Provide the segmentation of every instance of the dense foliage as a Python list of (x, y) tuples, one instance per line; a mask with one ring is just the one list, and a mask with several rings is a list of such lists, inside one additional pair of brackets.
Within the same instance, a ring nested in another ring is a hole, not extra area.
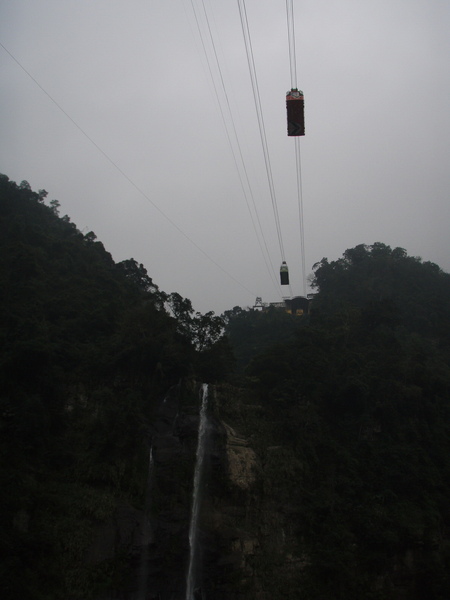
[(233, 348), (236, 360), (237, 373), (242, 373), (253, 357), (257, 356), (275, 344), (284, 342), (294, 339), (296, 331), (308, 321), (307, 317), (300, 319), (272, 306), (267, 307), (263, 310), (258, 309), (252, 310), (245, 310), (236, 305), (232, 310), (226, 311), (223, 315), (227, 335)]
[[(237, 383), (220, 415), (234, 425), (240, 410), (248, 416), (237, 422), (239, 433), (247, 435), (260, 460), (261, 478), (246, 509), (249, 523), (269, 508), (283, 526), (284, 560), (271, 552), (272, 544), (261, 534), (253, 571), (273, 600), (447, 599), (450, 595), (450, 510), (450, 276), (435, 265), (380, 243), (348, 249), (340, 260), (317, 262), (312, 282), (316, 292), (308, 315), (297, 318), (277, 308), (260, 311), (235, 308), (220, 316), (196, 313), (190, 301), (177, 293), (165, 294), (153, 283), (144, 266), (132, 258), (116, 264), (92, 231), (83, 235), (67, 216), (60, 217), (56, 199), (46, 204), (46, 191), (33, 192), (25, 181), (18, 185), (0, 176), (0, 381), (0, 513), (1, 591), (6, 600), (98, 599), (124, 585), (123, 555), (96, 563), (86, 559), (97, 526), (111, 516), (120, 500), (139, 508), (144, 502), (148, 444), (158, 404), (169, 388), (183, 379)], [(181, 459), (157, 495), (159, 510), (165, 511), (166, 494), (190, 473), (187, 463)], [(230, 494), (226, 482), (220, 481), (221, 493)]]
[(155, 286), (143, 265), (132, 259), (116, 264), (92, 231), (83, 236), (67, 216), (58, 217), (59, 202), (54, 200), (45, 205), (46, 191), (33, 192), (26, 181), (18, 185), (0, 176), (0, 334), (1, 341), (0, 368), (0, 441), (2, 461), (0, 467), (0, 553), (5, 557), (0, 568), (2, 598), (32, 600), (69, 597), (88, 599), (103, 585), (110, 585), (117, 565), (79, 572), (80, 560), (88, 545), (93, 526), (113, 510), (116, 498), (123, 496), (138, 505), (141, 501), (146, 458), (146, 441), (155, 404), (171, 385), (198, 372), (204, 381), (218, 376), (231, 355), (222, 334), (222, 319), (211, 314), (194, 313), (191, 303), (176, 293), (166, 295)]
[[(345, 251), (343, 258), (332, 262), (324, 259), (315, 266), (313, 284), (317, 291), (310, 308), (309, 325), (296, 329), (296, 339), (278, 344), (251, 358), (245, 371), (253, 383), (254, 394), (265, 406), (263, 438), (267, 446), (278, 444), (284, 448), (283, 469), (278, 463), (273, 472), (274, 502), (284, 501), (297, 542), (296, 552), (305, 555), (308, 565), (298, 581), (306, 599), (338, 598), (449, 598), (450, 540), (448, 536), (450, 484), (450, 277), (435, 265), (407, 255), (405, 250), (378, 243)], [(289, 597), (290, 589), (284, 589), (279, 597)], [(250, 327), (255, 315), (248, 315), (247, 323)], [(269, 575), (276, 581), (276, 571)]]

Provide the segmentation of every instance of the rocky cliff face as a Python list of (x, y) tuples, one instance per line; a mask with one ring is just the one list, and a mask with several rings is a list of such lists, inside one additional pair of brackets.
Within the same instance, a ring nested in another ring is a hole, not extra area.
[[(258, 459), (246, 438), (225, 419), (221, 409), (221, 392), (212, 386), (209, 391), (206, 448), (202, 481), (199, 492), (198, 559), (194, 575), (197, 595), (202, 598), (228, 599), (242, 597), (252, 574), (246, 557), (254, 553), (257, 543), (248, 521), (252, 494), (257, 481)], [(154, 529), (154, 537), (150, 546), (148, 590), (161, 599), (184, 598), (189, 560), (189, 526), (191, 514), (194, 475), (199, 426), (200, 396), (198, 392), (187, 401), (173, 393), (163, 403), (153, 439), (155, 461), (153, 495), (151, 516)]]
[[(264, 481), (267, 464), (253, 444), (254, 440), (247, 432), (258, 408), (241, 404), (238, 391), (225, 387), (209, 389), (208, 418), (208, 438), (200, 496), (198, 532), (199, 554), (194, 576), (196, 596), (203, 599), (223, 600), (252, 598), (262, 600), (275, 597), (272, 590), (278, 586), (281, 597), (285, 572), (302, 566), (302, 557), (294, 557), (289, 548), (289, 530), (286, 517), (270, 499), (270, 484)], [(150, 475), (147, 510), (140, 510), (124, 504), (118, 505), (114, 518), (100, 527), (86, 559), (91, 563), (99, 563), (119, 554), (126, 557), (128, 576), (126, 588), (106, 596), (100, 600), (133, 600), (137, 599), (182, 600), (186, 594), (186, 580), (190, 555), (189, 538), (193, 485), (199, 424), (200, 396), (198, 389), (184, 390), (174, 387), (160, 405), (151, 434), (151, 444), (154, 463)], [(271, 448), (267, 454), (277, 455), (277, 448)], [(275, 569), (279, 573), (274, 580)]]
[[(329, 519), (333, 500), (322, 490), (317, 492), (304, 486), (304, 474), (312, 469), (305, 460), (289, 451), (288, 446), (272, 445), (270, 433), (275, 425), (265, 407), (253, 403), (249, 394), (228, 386), (211, 386), (209, 392), (207, 433), (203, 476), (199, 490), (198, 555), (192, 572), (194, 580), (194, 600), (293, 600), (301, 597), (322, 600), (344, 597), (346, 586), (361, 577), (361, 569), (365, 567), (363, 597), (381, 600), (422, 599), (418, 574), (427, 558), (424, 548), (417, 547), (397, 555), (373, 573), (366, 565), (367, 558), (360, 553), (355, 539), (341, 539), (334, 547), (341, 551), (328, 551), (327, 538), (317, 540), (322, 553), (318, 555), (311, 529), (317, 518)], [(146, 502), (144, 509), (119, 502), (113, 518), (100, 526), (87, 556), (88, 564), (101, 565), (112, 559), (119, 561), (120, 577), (114, 591), (102, 596), (97, 600), (185, 600), (190, 557), (189, 533), (201, 403), (199, 386), (173, 388), (160, 405), (153, 422), (148, 450), (152, 447), (153, 464), (148, 474)], [(308, 503), (312, 500), (318, 507), (313, 514)], [(319, 471), (313, 480), (320, 482), (325, 478)], [(330, 581), (338, 582), (336, 589), (330, 587)]]

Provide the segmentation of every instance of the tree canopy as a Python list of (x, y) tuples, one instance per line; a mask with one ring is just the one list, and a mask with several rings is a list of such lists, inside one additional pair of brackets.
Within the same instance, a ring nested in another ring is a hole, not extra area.
[[(291, 463), (290, 484), (286, 484), (280, 472), (279, 487), (288, 486), (292, 523), (313, 561), (302, 584), (307, 598), (397, 598), (394, 590), (399, 557), (413, 555), (416, 583), (410, 587), (414, 598), (445, 598), (450, 590), (448, 568), (450, 564), (449, 541), (443, 530), (450, 524), (447, 503), (450, 486), (450, 276), (434, 264), (407, 255), (405, 250), (378, 243), (347, 250), (341, 259), (331, 262), (325, 258), (316, 265), (312, 283), (316, 291), (310, 307), (308, 324), (293, 331), (294, 337), (265, 347), (261, 353), (248, 355), (246, 373), (258, 399), (264, 401), (267, 422), (265, 436), (266, 445), (283, 445)], [(230, 318), (250, 328), (256, 315), (234, 310)], [(385, 582), (377, 594), (375, 584), (377, 574)]]
[[(47, 199), (46, 191), (33, 192), (27, 182), (17, 184), (0, 175), (0, 379), (0, 447), (3, 460), (0, 464), (0, 550), (5, 559), (0, 568), (3, 598), (10, 600), (97, 599), (116, 586), (119, 575), (127, 571), (120, 555), (99, 565), (86, 565), (85, 554), (96, 526), (110, 517), (119, 499), (138, 506), (143, 502), (148, 444), (160, 399), (172, 385), (195, 380), (225, 383), (234, 390), (225, 410), (236, 420), (244, 403), (250, 417), (239, 424), (260, 459), (261, 479), (245, 509), (254, 520), (262, 503), (288, 523), (283, 535), (293, 541), (289, 556), (301, 557), (301, 566), (286, 579), (286, 571), (258, 550), (272, 599), (298, 597), (298, 588), (306, 600), (400, 600), (399, 578), (409, 577), (409, 597), (415, 600), (444, 600), (450, 596), (450, 511), (450, 276), (436, 265), (381, 243), (347, 249), (339, 260), (317, 262), (311, 282), (315, 292), (306, 315), (296, 317), (276, 306), (259, 311), (235, 307), (221, 315), (197, 313), (188, 298), (158, 289), (143, 264), (133, 258), (116, 263), (93, 232), (82, 234), (66, 215), (60, 218), (60, 202)], [(174, 478), (186, 470), (183, 458)], [(167, 486), (182, 485), (177, 478)], [(267, 541), (261, 531), (261, 549)]]
[[(2, 531), (0, 549), (7, 558), (0, 574), (6, 598), (41, 598), (36, 590), (46, 587), (34, 579), (47, 576), (54, 579), (51, 597), (67, 597), (66, 585), (72, 585), (73, 591), (89, 582), (70, 582), (74, 575), (70, 563), (79, 546), (60, 553), (58, 537), (48, 537), (50, 529), (65, 527), (74, 544), (82, 544), (75, 534), (81, 520), (91, 514), (94, 495), (99, 506), (113, 506), (112, 498), (121, 494), (139, 498), (145, 435), (151, 425), (153, 411), (162, 394), (182, 378), (200, 373), (205, 381), (219, 377), (224, 355), (229, 361), (220, 318), (211, 313), (195, 315), (189, 300), (159, 291), (143, 265), (132, 258), (116, 264), (93, 231), (83, 235), (67, 216), (59, 217), (60, 204), (56, 199), (45, 205), (46, 191), (33, 192), (26, 181), (18, 185), (2, 174), (0, 184), (0, 336), (2, 350), (0, 354), (0, 404), (1, 454), (9, 458), (0, 465), (0, 492)], [(95, 586), (78, 594), (85, 598), (95, 593)], [(23, 568), (28, 569), (31, 578), (23, 577)], [(32, 530), (27, 524), (33, 512)], [(50, 501), (52, 516), (46, 513)], [(74, 518), (67, 515), (69, 505)], [(134, 467), (123, 468), (129, 461)]]

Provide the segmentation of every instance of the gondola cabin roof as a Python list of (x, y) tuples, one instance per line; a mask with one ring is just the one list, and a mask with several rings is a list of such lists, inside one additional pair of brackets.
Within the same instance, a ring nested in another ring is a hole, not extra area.
[(304, 95), (302, 90), (299, 90), (295, 88), (293, 88), (286, 93), (286, 100), (303, 100), (304, 102)]

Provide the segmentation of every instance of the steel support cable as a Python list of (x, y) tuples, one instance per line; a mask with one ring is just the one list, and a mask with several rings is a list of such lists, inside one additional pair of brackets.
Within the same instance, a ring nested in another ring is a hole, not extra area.
[(238, 4), (241, 22), (249, 69), (256, 111), (265, 164), (276, 227), (282, 260), (285, 261), (285, 256), (280, 223), (271, 167), (267, 141), (257, 79), (250, 34), (244, 0), (238, 0)]
[(191, 238), (167, 215), (163, 211), (114, 161), (83, 129), (63, 108), (45, 89), (33, 76), (13, 55), (0, 41), (0, 45), (5, 51), (26, 74), (41, 90), (51, 101), (71, 122), (80, 132), (104, 157), (135, 189), (139, 193), (187, 240), (202, 254), (212, 263), (225, 274), (242, 288), (255, 297), (257, 294), (249, 289), (226, 270), (210, 256)]
[(290, 62), (291, 88), (297, 88), (296, 60), (295, 37), (294, 26), (293, 0), (286, 0), (287, 25), (288, 31), (289, 56)]
[(300, 141), (299, 137), (295, 137), (296, 170), (297, 176), (297, 193), (299, 217), (300, 233), (301, 254), (303, 294), (306, 295), (307, 286), (306, 281), (305, 246), (304, 226), (303, 207), (302, 180), (301, 165)]
[[(295, 137), (296, 172), (297, 176), (297, 193), (299, 216), (299, 227), (301, 251), (302, 269), (302, 276), (303, 292), (306, 296), (306, 277), (305, 254), (304, 228), (303, 205), (303, 195), (302, 186), (301, 165), (300, 142), (299, 137)], [(286, 0), (287, 25), (291, 83), (291, 88), (297, 88), (296, 55), (294, 17), (293, 6), (293, 0)]]
[[(202, 0), (202, 6), (216, 65), (218, 72), (234, 136), (239, 155), (240, 161), (258, 224), (260, 233), (258, 232), (253, 215), (249, 203), (247, 194), (236, 155), (231, 138), (214, 76), (202, 31), (193, 0), (191, 0), (191, 5), (201, 42), (203, 50), (207, 63), (210, 76), (231, 151), (245, 200), (262, 256), (269, 274), (278, 294), (277, 281), (274, 268), (270, 258), (270, 255), (262, 227), (244, 159), (227, 92), (210, 24), (204, 1)], [(265, 254), (261, 243), (260, 236), (264, 242)]]

